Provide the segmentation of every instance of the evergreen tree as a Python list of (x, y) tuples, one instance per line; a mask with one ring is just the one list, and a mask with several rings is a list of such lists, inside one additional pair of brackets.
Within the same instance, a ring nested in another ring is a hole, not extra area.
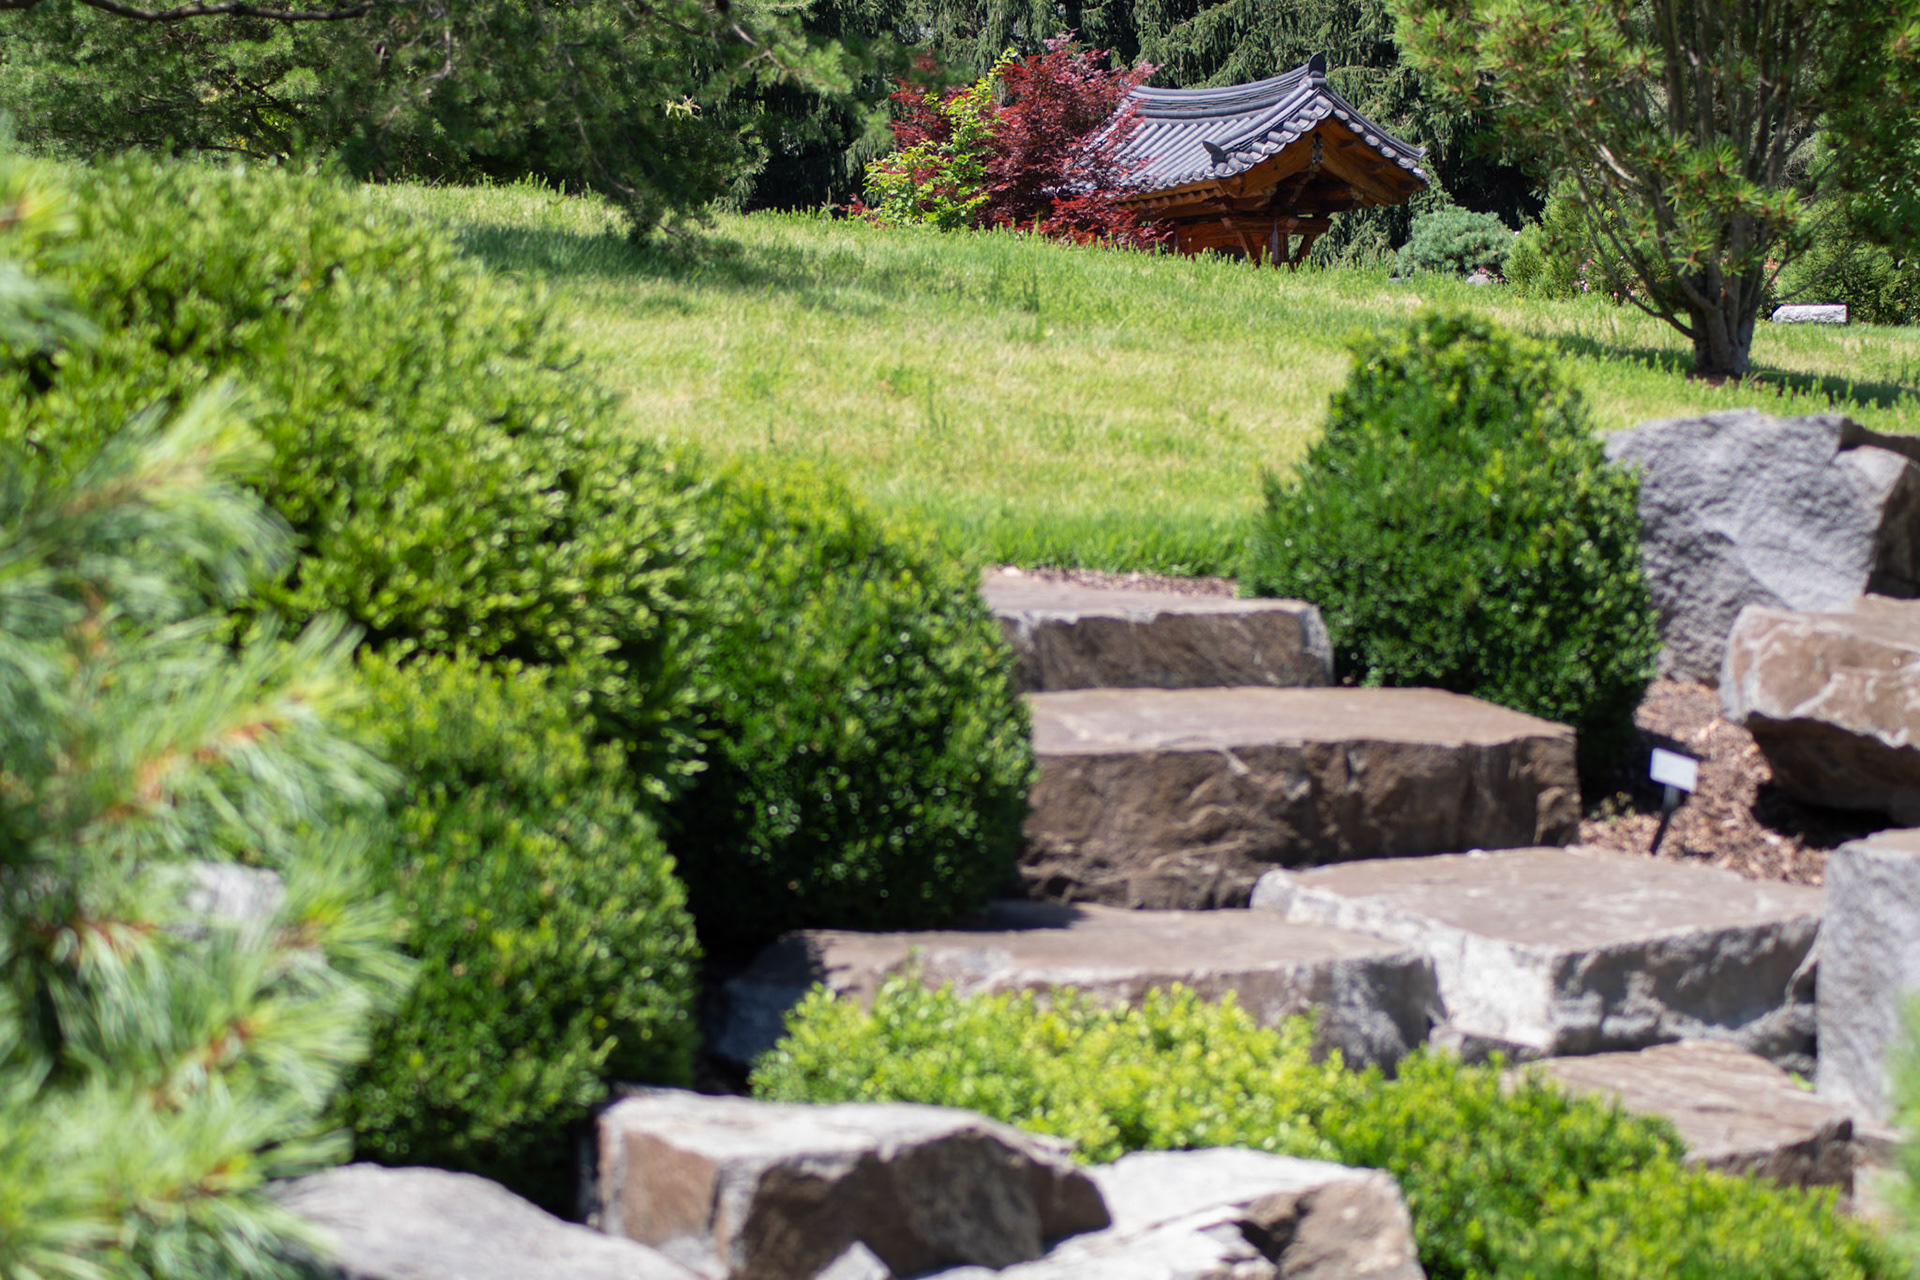
[[(324, 814), (377, 797), (385, 772), (330, 727), (347, 694), (351, 637), (325, 623), (288, 642), (269, 631), (231, 642), (222, 604), (288, 558), (284, 531), (238, 483), (254, 451), (228, 394), (214, 390), (173, 416), (146, 413), (68, 480), (16, 437), (0, 431), (0, 1274), (15, 1280), (291, 1276), (302, 1227), (262, 1193), (266, 1180), (335, 1162), (347, 1148), (320, 1120), (341, 1073), (363, 1053), (366, 1021), (405, 985), (388, 909), (359, 892), (355, 831), (326, 823)], [(0, 344), (7, 359), (41, 359), (49, 345), (81, 336), (55, 296), (12, 273), (0, 295)], [(56, 222), (48, 196), (15, 160), (0, 160), (0, 228), (33, 235)]]

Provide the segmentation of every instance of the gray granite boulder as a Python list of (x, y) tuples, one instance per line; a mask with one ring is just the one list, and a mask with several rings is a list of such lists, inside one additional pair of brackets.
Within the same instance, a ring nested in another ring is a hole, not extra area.
[(1689, 1040), (1634, 1052), (1548, 1059), (1531, 1067), (1572, 1091), (1603, 1096), (1634, 1112), (1669, 1119), (1686, 1145), (1688, 1162), (1729, 1173), (1766, 1178), (1788, 1186), (1832, 1186), (1851, 1192), (1854, 1166), (1854, 1124), (1846, 1109), (1821, 1097), (1771, 1063), (1723, 1041)]
[(1042, 1259), (996, 1272), (973, 1268), (943, 1272), (939, 1280), (1213, 1280), (1423, 1280), (1408, 1213), (1395, 1182), (1385, 1173), (1228, 1147), (1201, 1151), (1138, 1153), (1090, 1171), (1113, 1214), (1110, 1228), (1064, 1241)]
[(1184, 909), (1245, 906), (1255, 880), (1269, 868), (1353, 859), (1556, 843), (1572, 838), (1580, 815), (1572, 730), (1472, 698), (1426, 689), (1243, 688), (1095, 690), (1029, 695), (1040, 776), (1032, 791), (1020, 873), (1030, 897), (1131, 907)]
[(392, 1168), (357, 1163), (282, 1184), (275, 1193), (281, 1203), (316, 1229), (330, 1252), (316, 1270), (332, 1280), (694, 1280), (694, 1274), (648, 1247), (557, 1219), (492, 1182), (472, 1175), (427, 1168)]
[(1018, 658), (1021, 687), (1028, 692), (1107, 687), (1318, 686), (1330, 683), (1332, 670), (1331, 642), (1316, 606), (1295, 601), (1250, 599), (1096, 587), (1046, 581), (1003, 571), (987, 577), (981, 591)]
[(1072, 987), (1101, 1004), (1136, 1004), (1151, 990), (1180, 983), (1209, 1000), (1230, 993), (1263, 1026), (1312, 1010), (1321, 1047), (1339, 1050), (1351, 1065), (1390, 1064), (1424, 1040), (1439, 1003), (1427, 956), (1410, 946), (1335, 928), (1288, 923), (1272, 913), (1229, 910), (1201, 913), (1006, 901), (994, 903), (973, 928), (901, 933), (865, 933), (823, 930), (792, 933), (767, 949), (723, 989), (724, 1014), (708, 1046), (734, 1062), (747, 1063), (778, 1041), (786, 1012), (816, 983), (841, 997), (867, 1000), (887, 977), (911, 969), (930, 987), (951, 983), (962, 994)]
[(1737, 615), (1747, 605), (1803, 610), (1832, 610), (1867, 592), (1904, 597), (1920, 595), (1920, 446), (1920, 440), (1880, 435), (1836, 414), (1781, 418), (1740, 410), (1646, 423), (1611, 435), (1605, 445), (1610, 461), (1639, 468), (1642, 555), (1662, 635), (1661, 675), (1711, 683), (1719, 678), (1725, 642)]
[(1868, 596), (1829, 612), (1792, 612), (1755, 606), (1741, 612), (1729, 639), (1721, 690), (1724, 714), (1752, 733), (1772, 768), (1774, 782), (1798, 798), (1816, 804), (1888, 814), (1901, 824), (1920, 824), (1920, 602)]
[(1495, 1049), (1523, 1058), (1628, 1050), (1686, 1038), (1724, 1039), (1791, 1070), (1811, 1074), (1814, 1043), (1813, 964), (1823, 902), (1820, 890), (1771, 882), (1755, 882), (1712, 868), (1578, 847), (1528, 849), (1352, 863), (1264, 876), (1253, 897), (1254, 908), (1279, 911), (1289, 919), (1379, 934), (1426, 950), (1435, 966), (1446, 1021), (1433, 1037), (1474, 1057)]
[(964, 1264), (1001, 1268), (1040, 1257), (1059, 1238), (1105, 1227), (1110, 1219), (1096, 1187), (1068, 1158), (1063, 1146), (964, 1111), (903, 1103), (814, 1106), (768, 1103), (651, 1089), (622, 1100), (599, 1115), (597, 1164), (590, 1222), (604, 1230), (657, 1248), (709, 1280), (812, 1280), (835, 1267), (850, 1275), (873, 1269), (867, 1255), (902, 1278)]
[(1817, 1083), (1821, 1095), (1854, 1110), (1862, 1120), (1889, 1121), (1894, 1111), (1887, 1069), (1889, 1056), (1907, 1042), (1902, 1010), (1920, 987), (1920, 830), (1896, 830), (1849, 843), (1829, 855), (1825, 871), (1827, 911), (1822, 933), (1818, 1000), (1820, 1043)]

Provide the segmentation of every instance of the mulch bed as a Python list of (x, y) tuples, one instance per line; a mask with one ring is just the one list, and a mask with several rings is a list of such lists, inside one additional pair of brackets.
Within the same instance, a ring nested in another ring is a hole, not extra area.
[[(1662, 788), (1646, 777), (1648, 748), (1661, 746), (1700, 758), (1699, 789), (1677, 810), (1656, 856), (1666, 859), (1701, 862), (1735, 871), (1745, 877), (1819, 886), (1828, 850), (1891, 825), (1883, 818), (1804, 805), (1772, 786), (1770, 768), (1748, 731), (1722, 718), (1717, 690), (1700, 684), (1663, 680), (1652, 683), (1635, 717), (1642, 738), (1611, 780), (1609, 795), (1591, 808), (1580, 828), (1580, 843), (1645, 855), (1659, 824)], [(1235, 594), (1235, 582), (1226, 578), (1182, 578), (1138, 573), (1116, 574), (1076, 569), (1038, 568), (1014, 571), (1038, 579), (1086, 586), (1228, 596)]]

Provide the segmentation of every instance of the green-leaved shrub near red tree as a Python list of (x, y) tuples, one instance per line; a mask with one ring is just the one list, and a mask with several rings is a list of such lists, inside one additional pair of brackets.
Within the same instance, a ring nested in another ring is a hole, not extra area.
[(1115, 194), (1131, 169), (1121, 152), (1137, 121), (1125, 104), (1129, 94), (1154, 72), (1152, 65), (1106, 68), (1106, 50), (1078, 49), (1065, 34), (1046, 41), (1043, 52), (1022, 58), (1004, 57), (981, 81), (938, 94), (904, 81), (892, 96), (901, 112), (892, 125), (897, 150), (868, 166), (868, 192), (874, 201), (855, 208), (881, 222), (1030, 229), (1055, 239), (1151, 247), (1165, 235), (1116, 201)]

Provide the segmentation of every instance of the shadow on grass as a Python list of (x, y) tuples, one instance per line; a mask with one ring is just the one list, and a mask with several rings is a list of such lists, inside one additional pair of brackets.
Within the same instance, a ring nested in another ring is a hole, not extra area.
[[(1782, 399), (1791, 394), (1813, 398), (1835, 407), (1857, 405), (1889, 410), (1920, 395), (1920, 385), (1897, 381), (1861, 381), (1833, 375), (1819, 375), (1758, 366), (1738, 386), (1747, 390), (1770, 390)], [(1692, 356), (1674, 349), (1603, 342), (1585, 334), (1553, 334), (1545, 337), (1562, 355), (1601, 362), (1624, 363), (1684, 378), (1692, 373)]]

